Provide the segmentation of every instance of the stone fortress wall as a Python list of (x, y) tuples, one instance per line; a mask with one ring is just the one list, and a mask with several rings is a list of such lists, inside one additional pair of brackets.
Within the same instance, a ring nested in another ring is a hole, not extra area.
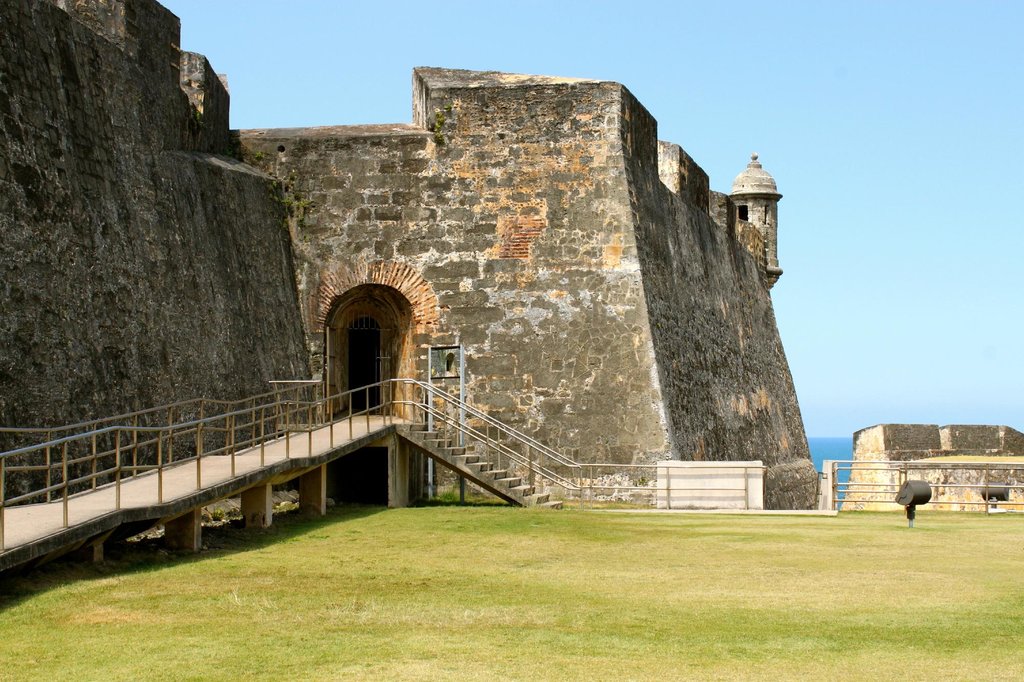
[(296, 210), (293, 227), (304, 312), (314, 365), (323, 356), (339, 279), (351, 287), (386, 284), (374, 272), (410, 272), (400, 291), (412, 292), (425, 308), (437, 304), (439, 315), (418, 310), (399, 366), (424, 375), (427, 347), (461, 343), (466, 347), (469, 396), (497, 417), (581, 461), (633, 463), (663, 459), (762, 459), (769, 467), (769, 506), (809, 506), (815, 480), (790, 374), (776, 328), (766, 276), (764, 238), (749, 222), (737, 221), (730, 198), (716, 195), (723, 222), (712, 218), (707, 175), (676, 145), (658, 142), (655, 120), (621, 84), (607, 82), (422, 68), (414, 72), (413, 124), (241, 131), (245, 159), (288, 183)]
[(657, 459), (764, 460), (768, 466), (768, 507), (808, 507), (813, 501), (815, 477), (768, 290), (779, 276), (772, 263), (773, 231), (740, 218), (730, 197), (709, 191), (707, 175), (676, 145), (657, 141), (657, 122), (623, 86), (610, 82), (417, 68), (412, 124), (241, 131), (241, 164), (227, 127), (228, 93), (203, 57), (178, 50), (178, 20), (152, 0), (21, 0), (2, 5), (0, 128), (0, 180), (4, 314), (0, 323), (0, 423), (26, 425), (61, 423), (189, 397), (235, 397), (264, 390), (268, 379), (325, 375), (334, 391), (353, 381), (346, 333), (369, 320), (376, 326), (384, 376), (425, 375), (428, 347), (461, 343), (466, 349), (469, 394), (474, 404), (582, 461), (649, 462)]
[(179, 19), (152, 1), (88, 2), (23, 0), (0, 3), (0, 307), (0, 424), (30, 426), (62, 424), (195, 397), (236, 397), (268, 390), (267, 380), (308, 374), (297, 303), (285, 213), (274, 181), (229, 156), (228, 93), (204, 57), (178, 50)]

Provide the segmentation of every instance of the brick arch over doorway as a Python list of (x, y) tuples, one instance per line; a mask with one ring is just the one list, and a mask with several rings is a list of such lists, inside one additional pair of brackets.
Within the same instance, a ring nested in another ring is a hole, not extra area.
[(413, 327), (434, 326), (439, 322), (439, 307), (438, 298), (430, 285), (419, 272), (407, 264), (390, 261), (375, 261), (368, 263), (359, 263), (352, 267), (344, 266), (325, 271), (321, 275), (312, 312), (312, 327), (317, 332), (323, 332), (331, 316), (335, 311), (338, 298), (357, 286), (369, 284), (382, 285), (396, 290), (404, 296), (411, 308), (411, 322)]
[[(414, 376), (416, 357), (413, 340), (412, 307), (407, 298), (394, 287), (377, 284), (359, 284), (336, 296), (330, 306), (323, 329), (323, 358), (325, 391), (328, 396), (340, 396), (332, 404), (333, 411), (348, 409), (349, 405), (356, 411), (372, 407), (387, 399), (394, 387), (377, 385), (392, 378)], [(346, 391), (365, 389), (347, 396)]]

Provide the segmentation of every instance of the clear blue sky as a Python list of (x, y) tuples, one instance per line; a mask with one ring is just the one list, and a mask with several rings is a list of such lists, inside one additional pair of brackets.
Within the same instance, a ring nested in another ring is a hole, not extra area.
[(780, 261), (785, 273), (773, 293), (780, 330), (791, 365), (809, 436), (844, 435), (879, 422), (1002, 423), (1024, 429), (1024, 312), (1020, 261), (1024, 248), (1024, 5), (1017, 1), (685, 2), (367, 2), (320, 0), (167, 0), (165, 4), (182, 19), (182, 48), (205, 54), (230, 80), (234, 128), (401, 122), (411, 121), (411, 69), (421, 65), (606, 79), (624, 83), (659, 120), (659, 138), (681, 144), (709, 173), (713, 188), (724, 192), (755, 150), (785, 196), (780, 205)]

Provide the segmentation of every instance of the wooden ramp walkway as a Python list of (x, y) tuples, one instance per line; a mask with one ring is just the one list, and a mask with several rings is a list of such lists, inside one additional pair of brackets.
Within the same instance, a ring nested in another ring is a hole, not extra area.
[[(218, 500), (239, 495), (246, 526), (268, 526), (272, 517), (272, 485), (298, 479), (300, 508), (322, 515), (326, 509), (327, 463), (367, 446), (387, 446), (388, 506), (405, 506), (422, 494), (424, 456), (514, 505), (558, 507), (563, 503), (546, 492), (552, 486), (583, 501), (579, 479), (580, 465), (427, 382), (394, 378), (327, 397), (307, 397), (308, 390), (320, 388), (319, 380), (277, 381), (275, 391), (234, 401), (196, 399), (57, 428), (0, 427), (0, 436), (16, 446), (0, 453), (0, 571), (36, 565), (72, 551), (87, 559), (101, 559), (104, 541), (131, 536), (162, 523), (168, 547), (195, 550), (201, 546), (201, 508)], [(325, 416), (347, 408), (347, 416), (324, 424)], [(353, 402), (367, 407), (353, 413)]]
[[(257, 487), (265, 487), (268, 501), (270, 485), (290, 480), (310, 472), (320, 474), (315, 487), (323, 488), (323, 467), (326, 463), (393, 434), (397, 426), (409, 422), (389, 416), (361, 416), (342, 420), (307, 431), (294, 432), (233, 454), (217, 454), (163, 466), (159, 471), (149, 471), (89, 490), (50, 502), (12, 506), (5, 509), (3, 519), (4, 549), (0, 556), (0, 571), (99, 544), (123, 527), (129, 535), (189, 514), (196, 517), (203, 506)], [(323, 505), (322, 500), (312, 499), (308, 504)]]

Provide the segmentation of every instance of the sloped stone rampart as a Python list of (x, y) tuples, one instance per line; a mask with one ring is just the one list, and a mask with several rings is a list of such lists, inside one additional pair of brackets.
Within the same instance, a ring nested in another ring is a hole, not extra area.
[(656, 122), (631, 95), (623, 99), (623, 138), (637, 248), (662, 393), (677, 456), (689, 460), (763, 460), (766, 466), (767, 508), (805, 508), (813, 504), (817, 476), (810, 459), (796, 394), (777, 328), (772, 303), (764, 278), (763, 264), (732, 231), (713, 220), (702, 194), (672, 190), (659, 180), (658, 169), (648, 161), (655, 154)]
[(30, 426), (62, 424), (195, 397), (235, 397), (267, 391), (267, 380), (308, 376), (294, 281), (291, 248), (280, 195), (272, 179), (227, 156), (227, 94), (204, 58), (192, 56), (192, 95), (202, 94), (204, 111), (197, 110), (181, 87), (178, 19), (155, 2), (67, 3), (68, 11), (42, 0), (17, 0), (0, 4), (0, 234), (0, 424)]

